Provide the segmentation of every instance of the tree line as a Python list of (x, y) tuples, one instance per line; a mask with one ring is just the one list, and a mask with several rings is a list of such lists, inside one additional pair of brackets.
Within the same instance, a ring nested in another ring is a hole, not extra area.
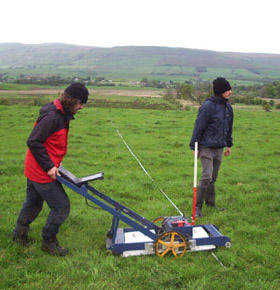
[[(236, 85), (233, 89), (234, 95), (230, 98), (230, 102), (233, 104), (237, 103), (241, 104), (250, 105), (258, 105), (263, 107), (265, 111), (270, 111), (275, 105), (275, 101), (271, 98), (280, 98), (280, 92), (272, 96), (268, 93), (271, 87), (280, 87), (280, 82), (279, 84), (274, 84), (266, 85), (263, 87), (259, 88), (259, 95), (255, 87), (251, 90), (242, 91), (236, 87)], [(168, 90), (164, 97), (165, 99), (170, 100), (176, 100), (182, 99), (200, 105), (208, 98), (210, 98), (213, 94), (212, 85), (213, 84), (209, 82), (205, 82), (194, 85), (190, 84), (180, 84), (176, 86), (175, 90)], [(275, 108), (280, 109), (280, 104), (277, 104)], [(238, 94), (242, 92), (242, 96)], [(270, 98), (270, 100), (264, 99), (266, 98)], [(250, 95), (253, 94), (254, 96)]]

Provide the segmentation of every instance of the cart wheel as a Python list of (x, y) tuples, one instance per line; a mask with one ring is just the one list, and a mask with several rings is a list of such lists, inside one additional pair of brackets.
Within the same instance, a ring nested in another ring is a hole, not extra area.
[(225, 245), (226, 248), (230, 248), (231, 247), (231, 243), (230, 242), (226, 242)]
[(179, 255), (179, 257), (183, 257), (187, 249), (187, 242), (184, 236), (178, 232), (174, 231), (168, 231), (170, 232), (165, 232), (159, 236), (156, 242), (155, 243), (155, 251), (157, 255), (162, 257), (166, 255), (167, 253), (171, 252), (174, 256), (176, 259)]
[(165, 217), (163, 216), (159, 217), (158, 217), (155, 219), (153, 221), (154, 224), (159, 225), (160, 223), (160, 227), (162, 225), (162, 221), (163, 221)]

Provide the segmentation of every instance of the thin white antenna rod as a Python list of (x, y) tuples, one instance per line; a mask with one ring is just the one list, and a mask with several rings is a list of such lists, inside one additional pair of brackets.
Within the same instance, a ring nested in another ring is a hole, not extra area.
[(211, 253), (212, 255), (216, 260), (222, 267), (226, 268), (223, 264), (212, 251)]
[[(150, 179), (158, 188), (161, 192), (168, 200), (174, 207), (179, 213), (181, 216), (185, 216), (184, 215), (172, 201), (162, 189), (158, 186), (154, 180), (150, 175), (146, 169), (144, 167), (140, 161), (130, 148), (117, 128), (116, 129), (116, 130), (118, 134), (127, 148), (131, 154), (137, 161), (140, 166), (145, 173)], [(112, 124), (114, 125), (113, 122)]]

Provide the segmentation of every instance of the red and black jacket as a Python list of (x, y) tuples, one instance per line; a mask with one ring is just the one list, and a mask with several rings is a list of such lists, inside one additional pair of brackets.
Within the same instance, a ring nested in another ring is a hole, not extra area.
[(25, 161), (25, 174), (28, 179), (40, 183), (46, 183), (55, 181), (46, 174), (53, 166), (59, 167), (67, 151), (67, 144), (70, 119), (74, 119), (73, 115), (67, 115), (64, 110), (59, 100), (58, 99), (53, 102), (47, 104), (41, 108), (39, 117), (35, 123), (34, 127), (27, 141), (28, 148)]

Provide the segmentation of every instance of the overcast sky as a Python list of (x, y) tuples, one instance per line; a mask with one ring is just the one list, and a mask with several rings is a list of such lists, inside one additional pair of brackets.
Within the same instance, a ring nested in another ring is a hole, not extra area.
[(55, 42), (82, 45), (104, 47), (125, 46), (129, 45), (136, 46), (159, 46), (193, 48), (220, 51), (272, 53), (280, 54), (279, 25), (279, 10), (280, 2), (276, 0), (171, 0), (52, 0), (45, 1), (39, 0), (1, 0), (1, 11), (0, 22), (1, 28), (0, 43), (15, 42), (30, 44)]

